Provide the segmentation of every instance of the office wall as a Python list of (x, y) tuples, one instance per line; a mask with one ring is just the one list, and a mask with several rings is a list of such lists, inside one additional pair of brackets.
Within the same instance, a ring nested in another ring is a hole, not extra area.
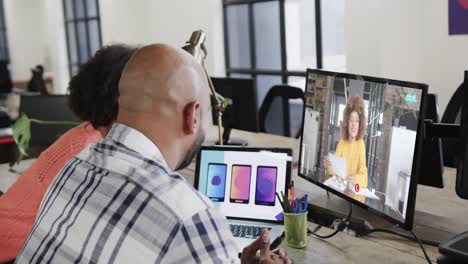
[(63, 17), (62, 0), (5, 0), (5, 17), (7, 28), (8, 43), (10, 52), (11, 64), (11, 71), (12, 79), (22, 81), (31, 79), (31, 73), (30, 69), (36, 65), (41, 64), (45, 67), (45, 75), (53, 77), (55, 89), (54, 93), (64, 93), (68, 82), (67, 52), (66, 47)]
[(463, 80), (463, 71), (468, 69), (468, 35), (462, 35), (448, 36), (448, 6), (447, 1), (431, 0), (424, 0), (422, 20), (423, 22), (423, 63), (423, 74), (424, 78), (430, 85), (430, 90), (439, 93), (439, 105), (443, 107), (441, 110), (445, 109), (445, 106), (448, 102), (456, 88), (460, 85)]
[(421, 82), (429, 84), (429, 91), (439, 95), (440, 112), (444, 110), (451, 96), (463, 79), (463, 70), (468, 69), (468, 53), (466, 49), (468, 45), (468, 35), (458, 36), (448, 36), (448, 6), (447, 1), (433, 0), (395, 0), (391, 1), (379, 0), (350, 0), (346, 2), (345, 34), (347, 62), (347, 71), (357, 73)]
[(415, 0), (411, 1), (399, 0), (388, 1), (380, 0), (352, 0), (346, 2), (347, 6), (345, 21), (347, 66), (347, 71), (378, 76), (408, 80), (419, 81), (423, 80), (421, 72), (421, 18), (422, 12), (418, 11), (423, 0)]
[(100, 0), (99, 4), (101, 20), (102, 39), (104, 45), (114, 43), (141, 44), (148, 43), (151, 38), (150, 28), (151, 22), (151, 12), (150, 8), (152, 0), (129, 1), (125, 0)]
[(45, 47), (46, 68), (50, 71), (49, 75), (54, 78), (54, 93), (63, 94), (67, 92), (69, 78), (68, 59), (66, 39), (66, 34), (64, 28), (64, 20), (62, 0), (41, 0), (44, 9), (45, 27), (46, 49)]
[(189, 38), (192, 31), (199, 29), (204, 30), (207, 36), (207, 47), (209, 54), (207, 58), (206, 64), (208, 72), (217, 76), (221, 76), (225, 74), (224, 55), (224, 50), (222, 20), (222, 1), (216, 0), (192, 1), (181, 0), (161, 1), (142, 0), (138, 1), (116, 0), (101, 0), (100, 3), (103, 43), (107, 44), (116, 42), (120, 42), (132, 44), (147, 44), (157, 42), (167, 43), (176, 46), (182, 46)]
[(11, 73), (14, 80), (21, 80), (31, 78), (31, 68), (38, 64), (44, 63), (45, 57), (45, 38), (43, 37), (44, 29), (41, 1), (17, 0), (4, 0), (5, 14), (5, 21), (7, 28), (7, 36), (9, 45), (11, 64)]

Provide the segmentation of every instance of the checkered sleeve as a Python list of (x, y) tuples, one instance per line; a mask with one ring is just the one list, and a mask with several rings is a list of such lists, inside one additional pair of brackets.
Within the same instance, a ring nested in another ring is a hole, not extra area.
[(218, 213), (214, 208), (207, 208), (184, 221), (180, 227), (170, 246), (170, 249), (163, 259), (163, 263), (239, 263), (238, 253), (238, 249), (233, 237), (228, 223), (225, 218)]

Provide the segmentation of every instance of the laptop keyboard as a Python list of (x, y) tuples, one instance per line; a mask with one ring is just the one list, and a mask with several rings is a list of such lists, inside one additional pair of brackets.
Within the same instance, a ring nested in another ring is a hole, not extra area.
[(271, 228), (258, 226), (251, 226), (234, 224), (230, 224), (231, 231), (234, 237), (246, 238), (250, 238), (254, 239), (260, 236), (263, 230), (263, 229), (268, 228), (266, 229), (271, 230)]

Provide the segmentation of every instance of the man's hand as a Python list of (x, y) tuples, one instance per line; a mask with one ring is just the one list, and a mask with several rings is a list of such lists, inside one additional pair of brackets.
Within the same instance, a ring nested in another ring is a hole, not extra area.
[[(275, 263), (294, 263), (289, 259), (287, 257), (287, 253), (280, 249), (278, 249), (270, 252), (270, 244), (269, 233), (267, 229), (264, 229), (261, 236), (251, 244), (243, 249), (241, 257), (241, 264), (254, 263), (266, 264)], [(258, 250), (260, 250), (260, 254), (256, 254)]]

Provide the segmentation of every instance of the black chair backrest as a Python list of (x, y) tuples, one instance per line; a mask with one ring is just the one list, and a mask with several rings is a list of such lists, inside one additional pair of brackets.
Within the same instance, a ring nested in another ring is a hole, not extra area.
[(0, 93), (10, 93), (12, 90), (13, 85), (12, 83), (7, 61), (3, 60), (0, 60)]
[[(464, 82), (457, 88), (455, 92), (452, 96), (447, 105), (443, 115), (441, 119), (441, 123), (460, 124), (461, 112), (463, 104), (465, 89), (464, 90), (465, 85), (468, 85), (468, 69), (464, 73)], [(451, 167), (456, 167), (460, 154), (459, 142), (459, 138), (442, 138), (443, 153), (444, 165)]]
[[(294, 137), (298, 138), (300, 134), (300, 129), (302, 126), (302, 110), (304, 102), (304, 94), (302, 89), (287, 85), (275, 85), (268, 92), (260, 108), (259, 112), (260, 132), (272, 133), (290, 137)], [(296, 125), (297, 131), (290, 132), (295, 125), (291, 122), (291, 111), (294, 107), (295, 109), (293, 117), (300, 113), (297, 119), (293, 118), (298, 124)], [(301, 99), (303, 105), (293, 105), (288, 101), (292, 99)], [(274, 127), (276, 124), (276, 129), (270, 129), (272, 122)], [(270, 131), (275, 130), (277, 131)]]
[[(30, 118), (48, 121), (70, 121), (81, 122), (68, 107), (68, 95), (21, 95), (20, 108), (20, 113), (25, 113)], [(31, 123), (31, 133), (30, 148), (27, 153), (33, 156), (35, 156), (54, 142), (64, 133), (76, 125), (68, 124), (43, 124)]]

